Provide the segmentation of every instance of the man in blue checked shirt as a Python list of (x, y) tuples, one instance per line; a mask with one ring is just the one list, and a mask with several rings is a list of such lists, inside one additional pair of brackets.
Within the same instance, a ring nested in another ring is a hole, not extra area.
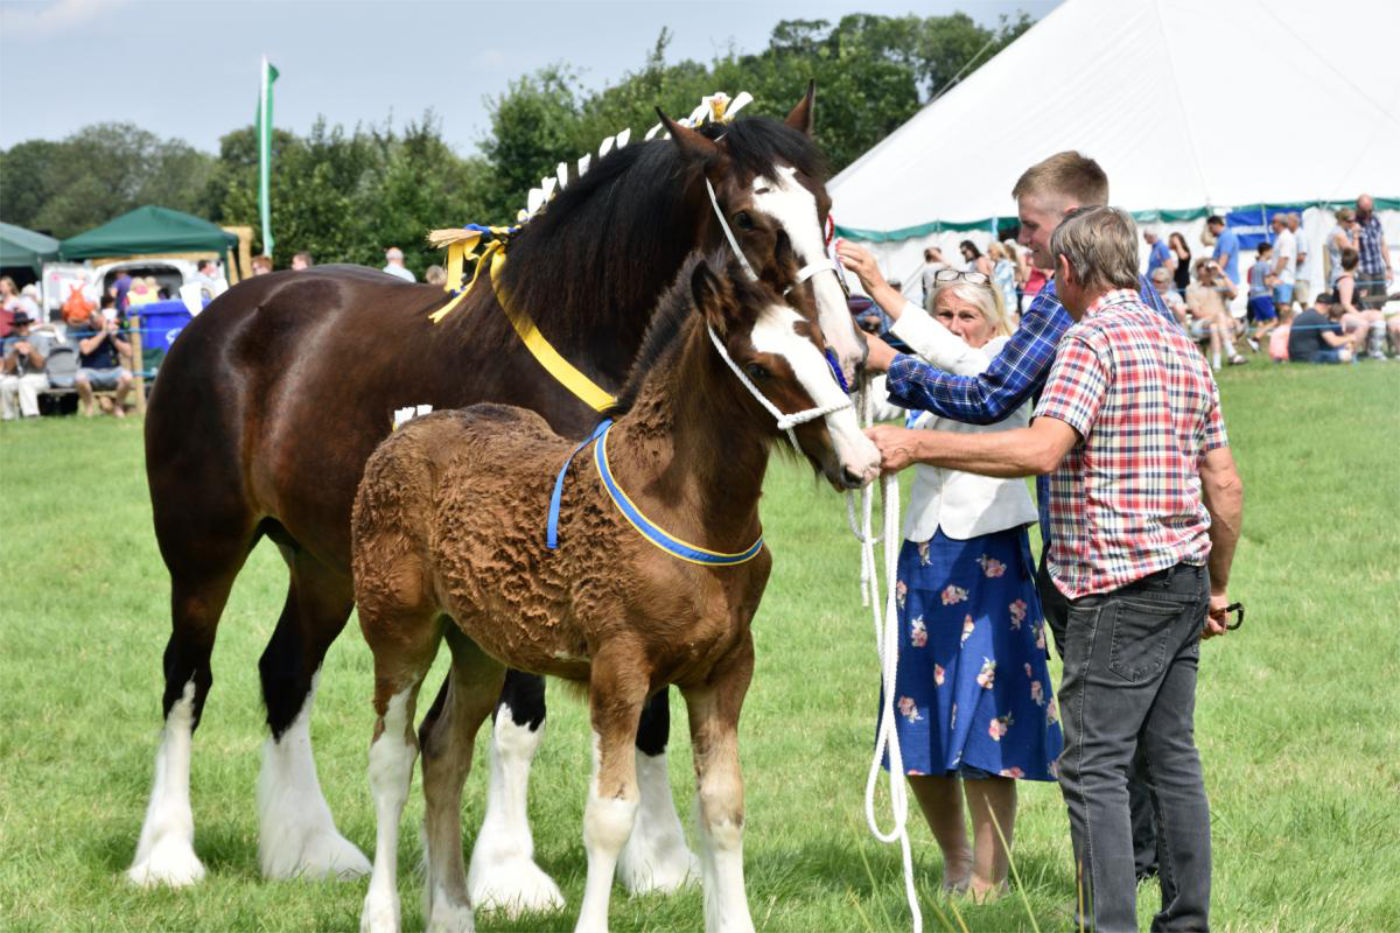
[[(868, 337), (867, 370), (888, 372), (887, 385), (890, 401), (905, 408), (928, 411), (966, 423), (990, 424), (1001, 420), (1042, 391), (1060, 340), (1073, 322), (1057, 296), (1053, 280), (1036, 295), (1004, 349), (986, 370), (974, 376), (960, 376), (930, 365), (920, 358), (897, 353), (877, 337)], [(1049, 249), (1050, 238), (1066, 214), (1080, 207), (1107, 206), (1109, 197), (1108, 178), (1096, 161), (1074, 151), (1063, 151), (1031, 167), (1018, 180), (1011, 194), (1017, 200), (1020, 225), (1019, 242), (1031, 249), (1031, 262), (1040, 269), (1054, 269), (1055, 261)], [(893, 319), (892, 334), (901, 335), (902, 327), (918, 326), (926, 346), (932, 340), (936, 350), (930, 356), (949, 368), (968, 350), (961, 340), (931, 319), (886, 283), (872, 256), (861, 247), (844, 241), (838, 244), (838, 256), (844, 265), (856, 273), (868, 295)], [(1037, 581), (1043, 612), (1062, 657), (1068, 604), (1051, 581), (1045, 563), (1049, 534), (1047, 480), (1037, 477), (1037, 499), (1043, 543)], [(1139, 774), (1129, 780), (1136, 870), (1139, 880), (1156, 874), (1156, 842), (1150, 793)], [(1172, 315), (1146, 277), (1139, 280), (1142, 301), (1176, 325)]]

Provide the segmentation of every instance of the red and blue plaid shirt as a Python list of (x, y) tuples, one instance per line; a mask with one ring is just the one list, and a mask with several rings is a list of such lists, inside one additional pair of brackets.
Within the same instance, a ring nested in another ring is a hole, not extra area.
[(1217, 389), (1204, 357), (1179, 328), (1169, 325), (1132, 290), (1109, 291), (1062, 338), (1035, 415), (1065, 421), (1081, 437), (1049, 481), (1050, 547), (1047, 566), (1057, 587), (1070, 599), (1113, 590), (1181, 562), (1204, 565), (1210, 550), (1210, 519), (1202, 499), (1199, 471), (1204, 453), (1227, 444)]

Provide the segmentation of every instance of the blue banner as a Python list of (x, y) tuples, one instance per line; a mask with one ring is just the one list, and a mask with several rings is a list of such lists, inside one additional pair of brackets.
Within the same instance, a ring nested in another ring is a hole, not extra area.
[(1241, 250), (1254, 250), (1263, 242), (1268, 241), (1272, 246), (1274, 239), (1269, 225), (1275, 215), (1291, 213), (1288, 207), (1272, 208), (1261, 207), (1229, 212), (1224, 215), (1227, 227), (1238, 235)]

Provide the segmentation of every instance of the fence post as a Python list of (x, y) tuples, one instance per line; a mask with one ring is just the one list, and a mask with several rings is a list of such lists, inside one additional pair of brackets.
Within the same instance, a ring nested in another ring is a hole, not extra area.
[(146, 411), (146, 401), (142, 336), (141, 329), (142, 323), (140, 315), (136, 315), (131, 318), (134, 325), (131, 331), (132, 363), (136, 414), (144, 418)]

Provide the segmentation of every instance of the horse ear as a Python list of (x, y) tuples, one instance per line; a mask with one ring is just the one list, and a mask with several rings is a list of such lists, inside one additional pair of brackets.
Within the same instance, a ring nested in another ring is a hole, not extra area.
[(787, 125), (810, 137), (812, 132), (815, 89), (815, 80), (810, 80), (804, 96), (790, 112), (785, 121)]
[(727, 335), (729, 320), (728, 307), (730, 303), (728, 296), (730, 289), (729, 283), (711, 269), (708, 263), (702, 259), (696, 263), (691, 276), (691, 292), (695, 308), (720, 335)]
[(710, 162), (718, 158), (720, 154), (719, 147), (711, 140), (697, 132), (672, 120), (659, 108), (655, 109), (662, 123), (672, 140), (683, 155), (704, 163)]

